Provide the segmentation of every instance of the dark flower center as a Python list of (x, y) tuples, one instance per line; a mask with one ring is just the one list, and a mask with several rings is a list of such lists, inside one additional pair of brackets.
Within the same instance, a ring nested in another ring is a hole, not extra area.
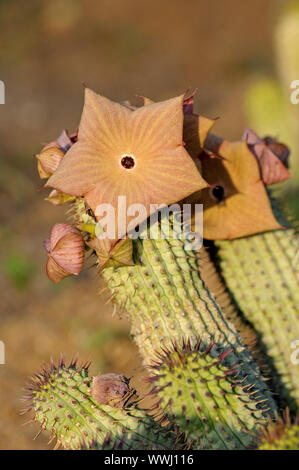
[(222, 186), (216, 185), (212, 190), (212, 194), (215, 199), (219, 202), (222, 202), (225, 196), (224, 189)]
[(135, 161), (133, 157), (131, 156), (125, 155), (121, 160), (121, 164), (124, 168), (129, 170), (133, 168), (135, 165)]

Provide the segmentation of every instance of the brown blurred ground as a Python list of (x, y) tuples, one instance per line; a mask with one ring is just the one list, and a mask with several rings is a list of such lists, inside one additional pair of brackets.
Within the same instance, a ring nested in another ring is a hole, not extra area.
[(0, 106), (0, 238), (1, 242), (0, 297), (0, 339), (6, 344), (6, 365), (0, 365), (0, 449), (47, 449), (47, 435), (42, 435), (35, 441), (36, 426), (21, 426), (28, 419), (19, 415), (21, 390), (30, 374), (38, 370), (42, 362), (64, 351), (69, 358), (78, 351), (82, 360), (92, 359), (92, 372), (105, 371), (121, 372), (127, 375), (140, 374), (140, 363), (135, 346), (129, 341), (127, 321), (111, 317), (112, 307), (104, 305), (104, 296), (97, 295), (101, 285), (93, 270), (87, 267), (79, 279), (68, 279), (58, 286), (52, 285), (45, 275), (45, 254), (41, 244), (55, 222), (65, 220), (63, 208), (57, 209), (42, 200), (47, 194), (37, 191), (42, 185), (37, 175), (33, 156), (43, 144), (57, 137), (63, 128), (75, 131), (79, 119), (83, 100), (82, 82), (115, 100), (134, 99), (135, 93), (161, 100), (181, 93), (187, 88), (198, 88), (200, 97), (197, 101), (200, 111), (210, 117), (222, 117), (217, 126), (218, 132), (230, 138), (240, 138), (245, 122), (242, 107), (243, 94), (251, 79), (252, 73), (271, 72), (273, 65), (271, 38), (276, 12), (276, 2), (272, 0), (254, 0), (250, 2), (209, 0), (141, 0), (62, 0), (21, 2), (0, 0), (0, 79), (6, 83), (6, 104)]

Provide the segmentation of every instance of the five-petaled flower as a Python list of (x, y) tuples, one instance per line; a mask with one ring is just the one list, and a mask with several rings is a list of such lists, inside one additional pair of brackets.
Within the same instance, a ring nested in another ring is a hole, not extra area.
[(205, 179), (213, 186), (202, 191), (197, 202), (201, 202), (204, 208), (203, 217), (203, 230), (204, 238), (213, 240), (232, 239), (250, 235), (261, 232), (282, 228), (274, 216), (260, 171), (257, 159), (250, 150), (246, 142), (228, 142), (210, 135), (208, 139), (207, 147), (214, 147), (214, 152), (201, 154), (202, 173)]
[[(78, 141), (68, 150), (56, 171), (50, 178), (46, 185), (67, 194), (78, 197), (83, 197), (95, 214), (99, 204), (110, 204), (117, 210), (118, 195), (126, 196), (127, 207), (133, 204), (142, 204), (146, 209), (147, 217), (153, 212), (154, 205), (171, 204), (207, 186), (191, 157), (185, 149), (182, 141), (183, 125), (183, 95), (163, 102), (153, 103), (135, 110), (110, 100), (86, 88), (84, 106), (78, 133)], [(127, 217), (128, 224), (132, 217)]]

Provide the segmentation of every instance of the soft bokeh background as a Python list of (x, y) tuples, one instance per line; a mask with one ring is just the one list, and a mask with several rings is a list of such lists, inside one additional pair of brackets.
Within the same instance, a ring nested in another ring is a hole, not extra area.
[[(22, 426), (28, 418), (20, 416), (22, 389), (29, 375), (39, 369), (41, 363), (64, 352), (68, 358), (79, 351), (82, 360), (91, 359), (93, 363), (91, 372), (120, 372), (138, 377), (142, 372), (136, 347), (130, 342), (126, 318), (111, 317), (112, 307), (105, 304), (105, 294), (98, 294), (101, 285), (93, 269), (87, 267), (79, 279), (68, 279), (56, 287), (47, 278), (45, 272), (46, 257), (41, 243), (54, 223), (65, 221), (64, 209), (54, 207), (44, 201), (45, 192), (39, 192), (41, 183), (37, 175), (34, 155), (39, 151), (42, 145), (56, 138), (64, 127), (73, 132), (77, 127), (82, 107), (83, 95), (82, 83), (115, 100), (135, 99), (135, 95), (145, 95), (156, 100), (169, 98), (190, 89), (199, 88), (199, 96), (195, 99), (199, 111), (209, 117), (220, 117), (216, 129), (219, 134), (230, 139), (240, 138), (246, 123), (259, 128), (265, 123), (265, 133), (271, 132), (279, 137), (288, 135), (292, 148), (296, 147), (296, 129), (295, 106), (289, 103), (289, 83), (299, 77), (293, 70), (282, 65), (282, 59), (290, 47), (299, 52), (299, 42), (287, 39), (279, 54), (277, 44), (277, 25), (282, 16), (282, 7), (288, 2), (272, 0), (252, 0), (246, 3), (235, 0), (141, 0), (29, 0), (25, 2), (0, 0), (0, 79), (6, 83), (6, 105), (0, 105), (0, 264), (0, 338), (6, 345), (6, 365), (0, 365), (0, 449), (47, 449), (47, 436), (42, 434), (37, 440), (32, 441), (37, 429), (36, 425)], [(296, 208), (296, 185), (294, 181), (282, 195), (291, 208)], [(277, 94), (268, 95), (275, 87)]]

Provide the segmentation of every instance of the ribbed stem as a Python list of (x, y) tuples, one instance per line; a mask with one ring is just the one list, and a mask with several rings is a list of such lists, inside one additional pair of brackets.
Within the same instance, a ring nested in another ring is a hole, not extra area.
[(181, 347), (174, 345), (173, 349), (166, 350), (159, 356), (151, 368), (152, 373), (150, 379), (156, 386), (153, 392), (160, 400), (160, 405), (167, 414), (170, 420), (175, 423), (184, 431), (187, 443), (195, 449), (239, 449), (252, 448), (256, 446), (255, 433), (259, 424), (263, 424), (263, 418), (262, 411), (258, 411), (255, 405), (261, 398), (256, 390), (251, 386), (245, 386), (238, 377), (239, 369), (230, 369), (224, 365), (225, 360), (230, 353), (229, 349), (221, 355), (215, 354), (213, 345), (206, 346), (199, 343), (192, 349), (188, 343), (184, 343)]
[(110, 449), (114, 448), (125, 449), (171, 449), (175, 448), (176, 437), (171, 433), (168, 426), (162, 426), (157, 422), (144, 410), (133, 404), (125, 409), (116, 408), (108, 405), (99, 404), (91, 395), (91, 379), (86, 368), (77, 369), (76, 365), (72, 364), (68, 368), (64, 365), (52, 366), (49, 372), (44, 370), (41, 375), (36, 375), (32, 384), (29, 388), (30, 394), (29, 398), (31, 405), (28, 409), (34, 411), (34, 420), (41, 424), (42, 429), (51, 431), (52, 435), (57, 438), (57, 443), (68, 449)]
[(298, 263), (298, 239), (294, 229), (288, 229), (269, 232), (231, 241), (218, 241), (214, 243), (218, 249), (216, 257), (223, 278), (235, 301), (245, 317), (258, 332), (270, 358), (276, 380), (277, 391), (290, 407), (296, 408), (295, 403), (299, 404), (299, 372), (298, 365), (291, 360), (294, 353), (294, 340), (299, 340), (299, 317), (298, 312), (299, 296), (298, 272), (296, 268), (296, 259)]
[(228, 367), (234, 367), (237, 363), (241, 363), (240, 373), (244, 381), (244, 385), (253, 386), (258, 389), (264, 401), (256, 407), (274, 412), (275, 404), (260, 372), (249, 351), (242, 341), (234, 325), (226, 319), (214, 297), (207, 289), (201, 277), (199, 255), (194, 251), (186, 251), (184, 240), (171, 237), (164, 239), (139, 239), (134, 241), (135, 255), (135, 266), (129, 267), (108, 268), (103, 271), (103, 276), (107, 281), (115, 302), (127, 310), (132, 322), (132, 333), (143, 357), (145, 364), (149, 364), (161, 347), (171, 347), (173, 341), (181, 342), (183, 338), (190, 338), (193, 345), (200, 338), (206, 343), (215, 342), (217, 351), (221, 353), (229, 347), (234, 351), (226, 359)]

